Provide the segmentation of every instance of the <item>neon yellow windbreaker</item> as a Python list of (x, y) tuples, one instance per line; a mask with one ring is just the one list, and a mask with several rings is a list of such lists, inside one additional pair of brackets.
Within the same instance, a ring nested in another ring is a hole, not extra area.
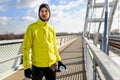
[(30, 62), (30, 48), (32, 52), (31, 59), (32, 65), (36, 66), (37, 67), (49, 67), (53, 64), (58, 61), (61, 61), (61, 59), (57, 49), (56, 37), (56, 33), (54, 28), (49, 25), (48, 22), (44, 22), (39, 19), (36, 22), (29, 25), (24, 36), (23, 44), (22, 45), (23, 61), (24, 69), (27, 69), (31, 67)]

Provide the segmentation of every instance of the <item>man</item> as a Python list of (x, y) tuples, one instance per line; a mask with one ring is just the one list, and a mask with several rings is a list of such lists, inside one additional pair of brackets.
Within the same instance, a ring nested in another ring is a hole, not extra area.
[[(66, 70), (66, 66), (61, 62), (61, 58), (59, 54), (57, 49), (56, 38), (56, 33), (54, 28), (52, 27), (51, 26), (48, 22), (49, 19), (51, 14), (50, 9), (48, 5), (48, 4), (43, 3), (45, 4), (41, 4), (39, 8), (38, 15), (39, 15), (39, 19), (35, 22), (29, 25), (24, 36), (23, 44), (22, 45), (23, 61), (24, 69), (24, 73), (25, 77), (30, 78), (32, 78), (32, 80), (42, 80), (43, 76), (45, 76), (45, 79), (48, 80), (56, 80), (56, 62), (58, 62), (58, 67), (63, 66), (64, 66)], [(30, 57), (30, 49), (32, 50), (32, 54), (30, 59)], [(30, 65), (30, 61), (31, 59), (31, 64)]]

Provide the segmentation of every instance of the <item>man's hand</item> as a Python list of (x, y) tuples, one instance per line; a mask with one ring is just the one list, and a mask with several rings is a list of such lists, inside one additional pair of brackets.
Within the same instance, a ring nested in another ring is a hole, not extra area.
[(30, 78), (32, 78), (32, 72), (30, 68), (26, 69), (25, 68), (24, 73), (25, 77)]
[(59, 68), (61, 67), (59, 66), (63, 66), (66, 70), (66, 66), (60, 61), (58, 61), (58, 71), (60, 72)]

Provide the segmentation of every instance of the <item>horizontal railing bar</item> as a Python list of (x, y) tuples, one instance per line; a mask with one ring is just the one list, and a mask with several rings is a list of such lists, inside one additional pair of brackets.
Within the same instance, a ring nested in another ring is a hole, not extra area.
[(0, 46), (7, 45), (15, 44), (22, 43), (22, 40), (21, 42), (17, 42), (7, 43), (1, 43)]
[(86, 42), (89, 47), (89, 48), (92, 52), (93, 54), (93, 58), (94, 56), (95, 60), (99, 66), (104, 75), (107, 80), (120, 80), (120, 66), (111, 59), (111, 58), (98, 48), (92, 43), (88, 40), (85, 38), (84, 38)]
[(8, 40), (0, 41), (0, 46), (7, 45), (16, 44), (24, 42), (23, 41), (23, 39), (19, 39), (17, 40)]
[[(7, 45), (16, 44), (24, 42), (23, 41), (23, 39), (19, 39), (17, 40), (8, 40), (0, 41), (0, 46)], [(66, 38), (67, 37), (71, 37), (72, 36), (73, 37), (75, 35), (69, 35), (67, 36), (57, 36), (57, 39)]]

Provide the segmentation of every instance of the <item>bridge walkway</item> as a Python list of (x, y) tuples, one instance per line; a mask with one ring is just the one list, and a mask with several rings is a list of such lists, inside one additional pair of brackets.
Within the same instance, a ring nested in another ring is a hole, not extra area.
[[(57, 72), (57, 79), (55, 80), (86, 80), (86, 78), (84, 68), (83, 58), (82, 47), (82, 40), (83, 39), (79, 38), (73, 42), (68, 46), (61, 51), (60, 52), (61, 57), (64, 64), (66, 65), (67, 69), (66, 71), (62, 72)], [(22, 69), (18, 71), (12, 75), (4, 79), (5, 80), (24, 80), (24, 78), (23, 69)]]

